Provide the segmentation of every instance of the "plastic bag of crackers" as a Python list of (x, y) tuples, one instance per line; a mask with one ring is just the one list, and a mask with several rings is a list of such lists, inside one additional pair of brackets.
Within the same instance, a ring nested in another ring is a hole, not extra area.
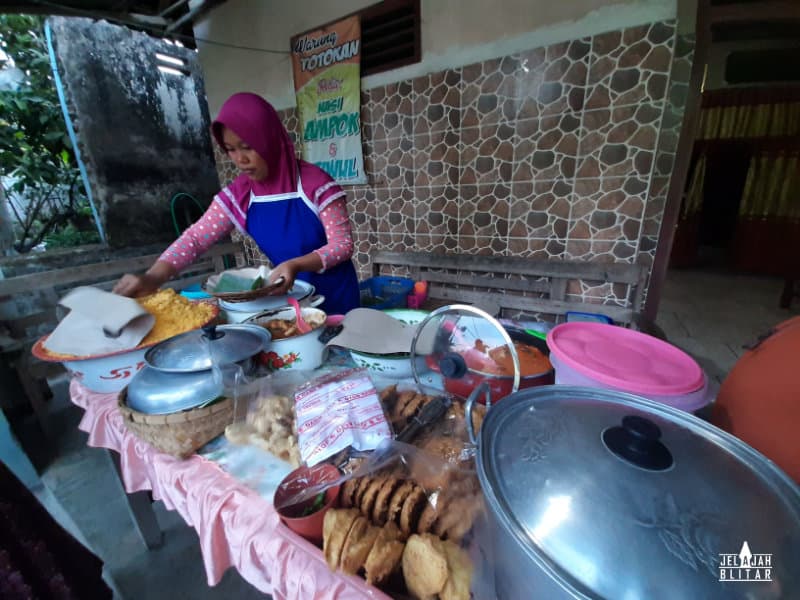
[(300, 465), (300, 456), (294, 411), (294, 391), (315, 376), (315, 372), (302, 370), (290, 370), (253, 380), (237, 387), (234, 391), (234, 420), (225, 430), (226, 437), (231, 443), (242, 444), (249, 444), (259, 447), (296, 467)]
[[(470, 452), (464, 448), (462, 433), (456, 431), (459, 407), (455, 407), (451, 414), (418, 438), (425, 443), (425, 448), (396, 441), (385, 443), (369, 455), (352, 472), (341, 475), (338, 507), (326, 512), (323, 531), (323, 552), (329, 568), (353, 575), (362, 575), (369, 584), (377, 586), (394, 598), (468, 600), (476, 582), (473, 565), (481, 562), (478, 545), (471, 543), (475, 526), (483, 517), (483, 498)], [(306, 489), (304, 495), (313, 494), (318, 490)], [(302, 499), (286, 500), (290, 504)]]

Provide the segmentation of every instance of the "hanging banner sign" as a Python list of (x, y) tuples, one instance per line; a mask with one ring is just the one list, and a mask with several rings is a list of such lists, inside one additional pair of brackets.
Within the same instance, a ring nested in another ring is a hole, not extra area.
[(360, 120), (360, 18), (356, 15), (333, 24), (293, 37), (291, 41), (293, 72), (299, 119), (301, 123), (303, 155), (304, 159), (319, 166), (338, 182), (351, 184), (366, 183), (363, 165)]

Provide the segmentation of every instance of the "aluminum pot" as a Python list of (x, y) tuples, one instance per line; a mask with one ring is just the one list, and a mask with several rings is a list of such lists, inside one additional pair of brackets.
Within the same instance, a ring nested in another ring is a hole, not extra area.
[[(282, 339), (272, 339), (269, 347), (262, 355), (262, 363), (273, 370), (294, 369), (313, 369), (318, 367), (322, 364), (325, 345), (319, 338), (325, 334), (326, 313), (320, 309), (306, 307), (301, 309), (304, 320), (323, 323), (321, 327), (315, 328), (311, 332)], [(294, 309), (288, 308), (256, 315), (248, 319), (246, 323), (266, 327), (269, 322), (275, 320), (295, 320), (295, 314)]]
[(492, 557), (494, 588), (499, 599), (542, 598), (646, 598), (650, 600), (681, 598), (726, 599), (800, 598), (800, 488), (764, 456), (732, 436), (683, 411), (627, 393), (570, 386), (547, 386), (518, 391), (489, 409), (476, 439), (470, 416), (479, 395), (486, 395), (488, 386), (484, 383), (468, 398), (466, 420), (473, 442), (477, 444), (476, 466), (488, 509), (487, 526), (478, 539), (484, 553)]

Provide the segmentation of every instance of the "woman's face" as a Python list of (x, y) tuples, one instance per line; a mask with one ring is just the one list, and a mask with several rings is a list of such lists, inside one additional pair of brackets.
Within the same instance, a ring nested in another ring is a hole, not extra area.
[(268, 167), (266, 161), (253, 149), (230, 129), (224, 127), (223, 132), (223, 138), (224, 148), (227, 154), (237, 167), (241, 171), (248, 175), (253, 181), (262, 181), (266, 179), (268, 175)]

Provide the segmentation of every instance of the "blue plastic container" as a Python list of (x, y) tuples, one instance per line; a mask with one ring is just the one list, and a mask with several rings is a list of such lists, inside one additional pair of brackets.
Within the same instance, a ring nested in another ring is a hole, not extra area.
[(203, 291), (199, 283), (197, 283), (187, 287), (180, 291), (180, 295), (192, 300), (205, 299), (213, 297), (212, 296)]
[(390, 276), (375, 276), (359, 283), (359, 287), (361, 295), (361, 307), (379, 309), (406, 307), (406, 299), (413, 289), (414, 281), (410, 278)]
[(566, 322), (596, 322), (608, 324), (613, 324), (613, 320), (607, 316), (596, 313), (573, 311), (566, 311)]

